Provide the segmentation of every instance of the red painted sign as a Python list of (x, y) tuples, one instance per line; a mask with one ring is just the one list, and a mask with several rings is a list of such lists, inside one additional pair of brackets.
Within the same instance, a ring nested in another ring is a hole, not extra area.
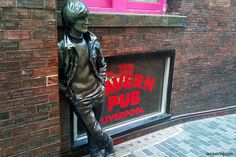
[[(148, 60), (140, 60), (132, 61), (136, 58), (127, 58), (125, 59), (116, 60), (112, 60), (108, 63), (107, 74), (107, 79), (105, 83), (106, 87), (105, 95), (106, 99), (105, 110), (103, 116), (100, 120), (101, 124), (105, 126), (114, 124), (142, 116), (143, 115), (151, 113), (153, 111), (158, 111), (160, 107), (159, 107), (158, 102), (160, 102), (160, 88), (162, 85), (162, 81), (164, 65), (164, 59), (151, 59), (150, 63)], [(145, 69), (149, 63), (157, 67), (148, 66), (150, 68)], [(149, 104), (155, 101), (153, 109), (150, 108), (151, 104)]]

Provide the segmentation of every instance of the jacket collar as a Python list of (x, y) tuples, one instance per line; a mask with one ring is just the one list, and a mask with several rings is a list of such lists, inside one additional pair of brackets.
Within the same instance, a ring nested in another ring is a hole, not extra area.
[[(83, 36), (85, 40), (87, 43), (91, 42), (95, 42), (93, 41), (97, 40), (97, 38), (94, 34), (90, 32), (87, 32), (83, 34)], [(66, 34), (65, 33), (64, 38), (65, 43), (64, 43), (66, 48), (71, 49), (69, 48), (75, 47), (75, 45), (70, 39), (68, 34)]]

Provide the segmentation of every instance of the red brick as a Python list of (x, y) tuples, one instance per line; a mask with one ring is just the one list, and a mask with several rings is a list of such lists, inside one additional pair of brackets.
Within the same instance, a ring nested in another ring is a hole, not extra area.
[(52, 57), (58, 57), (58, 51), (57, 47), (53, 49), (52, 50)]
[(3, 31), (3, 39), (31, 39), (32, 37), (31, 31), (21, 30), (5, 30), (7, 31)]
[(47, 86), (56, 85), (58, 85), (58, 76), (48, 76), (47, 79)]
[(36, 115), (36, 107), (34, 106), (30, 106), (30, 107), (15, 109), (16, 110), (11, 110), (11, 118), (17, 118), (22, 117), (28, 115), (32, 115), (32, 117), (35, 113)]
[(22, 19), (24, 20), (20, 20), (19, 23), (19, 28), (22, 29), (31, 29), (29, 30), (42, 29), (43, 27), (43, 20), (28, 19)]
[(6, 128), (6, 129), (13, 128), (28, 124), (42, 121), (48, 119), (49, 117), (48, 113), (42, 113), (38, 114), (34, 114), (34, 116), (30, 115), (25, 115), (24, 117), (20, 117), (15, 119), (8, 120), (1, 122), (0, 121), (0, 126)]
[(16, 81), (12, 82), (7, 81), (7, 82), (0, 83), (0, 90), (3, 91), (16, 90), (21, 88), (21, 82), (20, 81)]
[(11, 92), (13, 100), (14, 99), (18, 99), (26, 97), (34, 96), (33, 90), (31, 89), (24, 90), (20, 89), (19, 90), (15, 90)]
[(5, 147), (9, 147), (13, 145), (13, 141), (12, 138), (7, 138), (9, 139), (4, 139), (0, 141), (0, 145), (3, 147), (1, 148)]
[(24, 134), (31, 132), (36, 131), (38, 126), (35, 122), (34, 124), (30, 124), (18, 127), (12, 129), (12, 133), (14, 137)]
[(50, 93), (53, 94), (58, 94), (59, 93), (59, 89), (58, 85), (53, 85), (55, 86), (49, 86), (45, 88), (45, 93), (50, 94)]
[(18, 62), (2, 62), (4, 63), (0, 63), (0, 72), (3, 72), (16, 71), (20, 70), (20, 63)]
[(46, 94), (45, 92), (44, 92), (46, 87), (39, 87), (35, 88), (36, 87), (28, 89), (23, 89), (15, 90), (11, 92), (13, 98), (16, 99), (29, 97), (38, 96)]
[(51, 68), (47, 68), (35, 69), (34, 71), (34, 75), (37, 76), (44, 76), (57, 75), (58, 73), (58, 68), (57, 67), (53, 67)]
[(56, 9), (56, 1), (54, 0), (48, 0), (46, 1), (45, 2), (45, 7), (51, 9)]
[[(11, 94), (8, 90), (8, 92), (1, 92), (0, 95), (0, 102), (9, 101), (12, 97), (11, 98)], [(1, 109), (1, 108), (0, 107), (0, 109)], [(3, 109), (2, 108), (2, 110), (3, 110)]]
[(15, 109), (18, 107), (20, 108), (24, 106), (23, 100), (15, 100), (11, 101), (0, 103), (1, 107), (0, 109), (1, 113), (2, 111), (6, 111), (10, 110)]
[(60, 115), (60, 113), (59, 108), (55, 108), (57, 109), (52, 109), (50, 112), (50, 118), (53, 118), (61, 116)]
[(33, 139), (40, 139), (50, 136), (49, 129), (48, 128), (46, 129), (34, 132), (30, 132), (30, 136), (32, 137), (31, 141), (33, 141)]
[(55, 126), (50, 128), (50, 134), (52, 135), (61, 133), (60, 132), (60, 126)]
[(54, 28), (54, 30), (57, 26), (57, 21), (53, 19), (48, 19), (50, 20), (45, 20), (44, 23), (44, 27), (47, 28)]
[(32, 40), (24, 40), (19, 42), (19, 48), (22, 49), (34, 49), (49, 48), (56, 48), (54, 47), (58, 44), (57, 43), (55, 39), (47, 39), (43, 40), (36, 39)]
[(1, 8), (8, 7), (14, 7), (16, 4), (16, 0), (4, 0), (0, 1), (0, 6)]
[(55, 30), (51, 30), (48, 29), (44, 30), (40, 30), (34, 31), (33, 35), (34, 39), (54, 39), (56, 36), (56, 28)]
[(4, 73), (0, 73), (0, 81), (12, 81), (16, 80), (27, 79), (31, 77), (33, 77), (33, 71), (31, 70), (27, 70), (23, 71), (11, 72)]
[[(17, 155), (11, 156), (13, 157), (17, 157), (21, 156), (23, 157), (28, 156), (26, 157), (31, 156), (38, 156), (40, 154), (44, 154), (48, 156), (60, 156), (60, 153), (58, 153), (59, 151), (58, 152), (60, 145), (59, 141), (58, 143), (53, 144), (42, 147), (36, 148), (22, 153)], [(55, 153), (54, 152), (59, 154), (54, 155), (50, 155), (53, 154)]]
[(35, 40), (24, 40), (20, 41), (19, 46), (20, 49), (31, 49), (44, 48), (45, 46), (44, 45), (44, 41), (42, 40), (37, 40), (33, 39)]
[(34, 58), (50, 58), (54, 56), (52, 54), (53, 50), (47, 48), (45, 49), (37, 49), (33, 51), (33, 54)]
[(41, 139), (36, 139), (33, 141), (27, 141), (29, 142), (19, 144), (14, 146), (14, 154), (18, 154), (16, 155), (21, 156), (20, 153), (24, 153), (33, 149), (47, 145), (48, 145), (52, 142), (53, 142), (55, 141), (50, 141), (48, 140), (52, 137), (47, 137), (49, 138)]
[(6, 157), (12, 155), (14, 153), (13, 146), (10, 147), (4, 148), (3, 147), (0, 151), (1, 155), (4, 157)]
[(0, 137), (1, 139), (8, 138), (12, 137), (12, 131), (10, 128), (9, 130), (1, 129), (0, 132)]
[(32, 15), (32, 11), (30, 9), (12, 8), (6, 8), (5, 10), (4, 8), (3, 16), (4, 18), (9, 20), (10, 19), (18, 19), (16, 20), (21, 19), (31, 19)]
[(54, 37), (54, 39), (46, 39), (44, 40), (44, 44), (45, 48), (53, 48), (57, 47), (57, 41)]
[(14, 41), (3, 40), (1, 41), (0, 42), (0, 51), (3, 50), (18, 50), (19, 48), (19, 42), (14, 40)]
[(17, 7), (20, 8), (20, 7), (27, 8), (44, 8), (44, 1), (40, 0), (17, 0)]
[(127, 28), (126, 30), (125, 28), (125, 32), (128, 36), (128, 34), (138, 34), (138, 28)]
[(226, 65), (225, 68), (225, 69), (230, 70), (231, 70), (235, 67), (234, 66), (233, 64), (228, 64), (230, 65)]
[(38, 78), (34, 79), (24, 80), (22, 82), (22, 88), (30, 88), (34, 87), (45, 86), (46, 84), (46, 79), (44, 78)]
[(54, 119), (50, 119), (43, 121), (39, 122), (38, 125), (39, 129), (49, 128), (53, 126), (60, 125), (59, 122), (59, 118), (52, 118)]
[(35, 61), (22, 61), (21, 68), (24, 69), (32, 69), (32, 70), (40, 68), (46, 67), (46, 60), (40, 59), (39, 61), (39, 59)]
[(11, 52), (6, 52), (6, 61), (12, 61), (27, 60), (32, 60), (33, 56), (33, 55), (32, 51), (13, 51)]
[(45, 103), (47, 104), (38, 105), (37, 108), (37, 113), (46, 112), (48, 112), (49, 114), (50, 110), (50, 105), (52, 104), (48, 103)]
[(57, 94), (53, 94), (55, 95), (49, 95), (49, 102), (59, 102), (59, 95)]
[(5, 52), (0, 52), (0, 61), (4, 61), (6, 56)]
[(15, 145), (23, 143), (28, 143), (38, 139), (42, 139), (46, 137), (49, 137), (49, 129), (46, 129), (38, 131), (33, 130), (29, 130), (29, 131), (23, 134), (16, 134), (19, 136), (15, 136), (13, 139)]
[(36, 9), (32, 11), (33, 19), (45, 19), (46, 20), (51, 19), (55, 19), (55, 11), (53, 10), (41, 10), (43, 9), (37, 10)]
[(47, 62), (47, 67), (53, 67), (58, 66), (58, 58), (50, 58), (52, 59), (48, 59)]
[(58, 87), (57, 85), (53, 85), (55, 86), (50, 86), (44, 87), (34, 88), (33, 90), (35, 95), (51, 94), (55, 94), (59, 92)]
[(44, 96), (38, 96), (29, 98), (25, 98), (24, 101), (24, 105), (27, 106), (38, 104), (41, 104), (49, 102), (48, 101), (48, 96), (46, 95), (42, 95)]
[[(14, 99), (26, 98), (45, 95), (48, 94), (55, 94), (59, 92), (58, 90), (58, 86), (52, 85), (51, 86), (43, 87), (45, 86), (31, 88), (29, 89), (23, 89), (15, 90), (10, 92), (10, 96)], [(47, 100), (47, 97), (44, 98)]]
[(0, 29), (8, 30), (9, 29), (15, 29), (19, 28), (19, 20), (0, 20), (1, 24), (0, 22)]

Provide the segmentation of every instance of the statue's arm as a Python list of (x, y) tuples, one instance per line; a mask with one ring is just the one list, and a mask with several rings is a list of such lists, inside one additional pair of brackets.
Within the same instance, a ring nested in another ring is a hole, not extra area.
[(97, 66), (99, 74), (104, 84), (106, 77), (106, 69), (107, 63), (106, 65), (105, 59), (103, 55), (100, 43), (97, 41), (95, 43), (95, 48), (97, 52)]
[(65, 83), (64, 85), (65, 78), (64, 67), (65, 69), (64, 64), (64, 59), (65, 61), (64, 55), (65, 51), (64, 53), (65, 49), (64, 46), (64, 42), (63, 40), (59, 42), (58, 43), (58, 69), (59, 75), (58, 73), (59, 77), (59, 87), (61, 92), (62, 90), (62, 93), (65, 89)]
[(63, 57), (64, 49), (63, 45), (63, 41), (59, 41), (61, 42), (58, 42), (58, 65), (59, 73), (59, 77), (63, 77), (63, 72), (64, 74), (63, 69), (63, 63), (64, 65)]

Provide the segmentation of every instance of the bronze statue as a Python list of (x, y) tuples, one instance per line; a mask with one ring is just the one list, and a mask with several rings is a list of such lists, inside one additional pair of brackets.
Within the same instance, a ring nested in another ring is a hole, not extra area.
[[(64, 39), (58, 42), (59, 60), (59, 68), (60, 90), (65, 96), (76, 115), (81, 120), (85, 127), (87, 132), (90, 157), (98, 157), (109, 156), (114, 153), (113, 145), (111, 137), (104, 132), (99, 122), (103, 108), (104, 89), (105, 90), (104, 82), (106, 78), (106, 64), (101, 50), (100, 43), (97, 41), (96, 36), (87, 30), (88, 24), (88, 17), (89, 11), (85, 4), (79, 0), (68, 0), (62, 11), (62, 19), (65, 30)], [(100, 151), (105, 148), (105, 155)]]

